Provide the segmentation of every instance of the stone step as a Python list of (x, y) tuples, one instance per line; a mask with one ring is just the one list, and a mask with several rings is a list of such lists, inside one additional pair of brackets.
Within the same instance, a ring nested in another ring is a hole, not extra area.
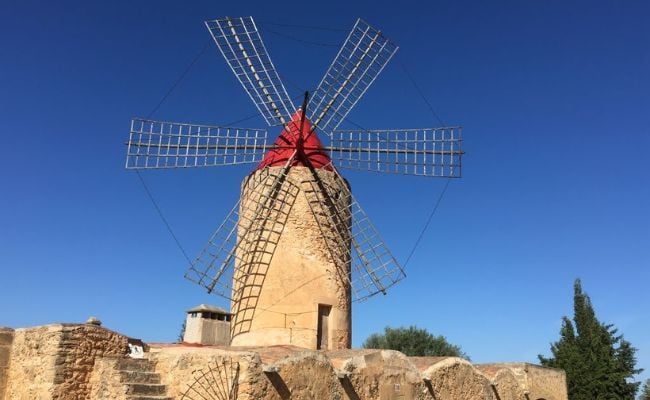
[(159, 384), (161, 380), (160, 375), (154, 372), (148, 372), (136, 371), (122, 370), (120, 372), (121, 378), (121, 382), (126, 384), (135, 383), (155, 384)]
[(135, 383), (127, 384), (127, 394), (138, 395), (149, 395), (160, 396), (166, 394), (166, 386), (162, 384), (151, 384)]
[(143, 359), (139, 359), (125, 358), (118, 361), (117, 368), (118, 370), (123, 371), (151, 372), (154, 372), (155, 368), (155, 364), (149, 360)]

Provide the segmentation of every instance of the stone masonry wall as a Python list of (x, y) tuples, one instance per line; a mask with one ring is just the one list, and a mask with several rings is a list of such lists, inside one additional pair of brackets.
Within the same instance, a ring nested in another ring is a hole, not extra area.
[[(334, 173), (322, 169), (317, 171), (318, 180), (307, 167), (292, 167), (276, 194), (273, 183), (282, 170), (279, 166), (255, 172), (243, 181), (238, 236), (241, 244), (237, 249), (231, 310), (234, 314), (231, 324), (232, 346), (294, 345), (310, 349), (318, 349), (319, 305), (331, 307), (322, 338), (323, 347), (327, 349), (345, 349), (351, 346), (351, 294), (349, 280), (350, 268), (349, 245), (346, 241), (349, 229), (340, 226), (351, 221), (339, 221), (338, 225), (330, 222), (332, 214), (345, 219), (347, 211), (342, 211), (338, 214), (325, 210), (323, 198), (327, 197), (338, 210), (348, 210), (351, 201), (346, 183)], [(267, 196), (271, 196), (276, 200), (268, 206)]]
[(106, 356), (122, 356), (128, 354), (128, 337), (94, 325), (57, 324), (32, 328), (16, 329), (11, 352), (6, 397), (13, 400), (54, 399), (76, 400), (89, 398), (91, 388), (89, 382), (96, 359)]
[[(407, 357), (396, 351), (364, 350), (309, 351), (295, 346), (227, 347), (198, 347), (179, 345), (155, 345), (145, 355), (160, 380), (166, 386), (168, 398), (179, 399), (194, 387), (197, 395), (206, 389), (218, 392), (217, 398), (235, 398), (231, 392), (236, 392), (240, 400), (328, 399), (377, 400), (567, 400), (564, 371), (523, 363), (479, 365), (475, 367), (467, 361), (453, 357)], [(128, 396), (116, 365), (129, 360), (126, 356), (129, 338), (94, 325), (58, 324), (17, 330), (0, 329), (0, 348), (12, 346), (8, 359), (0, 360), (0, 367), (4, 367), (5, 399), (17, 400), (82, 399), (102, 399), (125, 400)]]
[(56, 370), (56, 364), (58, 349), (62, 334), (62, 325), (47, 325), (34, 328), (15, 329), (14, 338), (10, 355), (10, 365), (5, 398), (13, 400), (52, 399)]
[[(262, 374), (262, 364), (259, 355), (253, 352), (233, 350), (229, 351), (216, 348), (200, 347), (166, 347), (164, 348), (152, 348), (149, 358), (156, 363), (156, 372), (161, 376), (161, 382), (167, 386), (167, 394), (173, 398), (179, 399), (188, 391), (196, 398), (211, 395), (215, 397), (215, 393), (203, 394), (201, 390), (211, 390), (205, 388), (210, 388), (220, 391), (229, 390), (234, 376), (238, 377), (235, 383), (239, 400), (267, 399), (267, 395), (271, 390), (271, 385)], [(211, 381), (214, 377), (219, 381), (218, 385)], [(207, 381), (206, 383), (202, 377), (205, 372)], [(213, 373), (208, 373), (211, 369)], [(194, 389), (189, 388), (193, 385)]]
[(0, 327), (0, 400), (4, 400), (4, 396), (7, 384), (11, 346), (13, 341), (14, 334), (14, 330), (10, 328)]
[(566, 400), (568, 397), (566, 385), (566, 376), (564, 371), (559, 369), (549, 368), (527, 363), (497, 363), (493, 364), (484, 364), (476, 366), (483, 372), (489, 374), (498, 369), (509, 369), (524, 390), (527, 399), (534, 400), (542, 399), (547, 400)]
[(564, 371), (558, 369), (546, 368), (530, 364), (526, 364), (526, 370), (529, 376), (530, 386), (530, 399), (535, 400), (539, 399), (554, 400), (562, 400), (567, 398), (566, 376)]
[[(395, 351), (365, 349), (361, 350), (309, 351), (293, 346), (281, 346), (229, 348), (168, 346), (153, 348), (149, 356), (157, 365), (156, 369), (172, 398), (180, 398), (193, 384), (197, 390), (188, 392), (194, 398), (210, 398), (203, 391), (210, 390), (210, 383), (197, 384), (197, 379), (206, 372), (209, 365), (220, 367), (213, 370), (217, 376), (233, 376), (232, 369), (237, 362), (239, 367), (237, 392), (239, 400), (321, 399), (350, 400), (535, 400), (542, 398), (549, 400), (567, 400), (566, 394), (562, 395), (564, 383), (557, 371), (525, 364), (481, 366), (475, 367), (466, 360), (453, 357), (408, 357)], [(539, 382), (539, 386), (524, 386), (519, 381)], [(213, 385), (223, 392), (223, 384)], [(534, 397), (543, 393), (545, 397)]]

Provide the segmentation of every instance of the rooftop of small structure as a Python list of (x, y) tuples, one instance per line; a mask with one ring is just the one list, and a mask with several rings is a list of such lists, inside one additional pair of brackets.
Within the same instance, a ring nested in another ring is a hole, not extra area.
[(231, 314), (231, 313), (219, 307), (211, 305), (205, 304), (204, 303), (196, 306), (186, 311), (187, 313), (196, 312), (208, 312), (224, 314)]

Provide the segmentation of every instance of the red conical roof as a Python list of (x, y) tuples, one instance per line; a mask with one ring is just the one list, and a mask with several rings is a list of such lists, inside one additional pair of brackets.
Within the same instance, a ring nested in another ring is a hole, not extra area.
[(329, 170), (333, 170), (331, 160), (323, 148), (315, 130), (311, 131), (312, 127), (311, 123), (305, 116), (302, 129), (300, 129), (300, 123), (303, 112), (299, 108), (293, 115), (291, 120), (285, 127), (274, 143), (272, 148), (268, 151), (256, 169), (258, 170), (268, 166), (284, 166), (297, 148), (301, 134), (304, 139), (303, 146), (304, 153), (299, 151), (291, 164), (293, 166), (307, 166), (304, 158), (307, 158), (314, 168), (323, 168)]

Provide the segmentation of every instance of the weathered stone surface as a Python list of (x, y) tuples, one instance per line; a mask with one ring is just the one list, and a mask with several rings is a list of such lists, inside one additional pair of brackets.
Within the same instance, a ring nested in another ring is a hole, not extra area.
[(119, 334), (95, 325), (57, 324), (39, 327), (19, 329), (15, 331), (10, 360), (11, 367), (8, 374), (7, 397), (11, 399), (87, 399), (91, 391), (89, 382), (96, 359), (107, 356), (122, 356), (128, 354), (128, 338)]
[(499, 400), (526, 400), (525, 393), (526, 389), (522, 383), (520, 383), (515, 374), (510, 368), (503, 368), (496, 366), (489, 366), (475, 365), (475, 368), (489, 379), (492, 385), (493, 390), (497, 396)]
[(343, 363), (341, 370), (347, 374), (341, 381), (348, 397), (354, 399), (382, 400), (397, 399), (428, 399), (427, 390), (419, 372), (413, 363), (402, 353), (389, 350), (376, 350), (352, 357)]
[(490, 382), (484, 375), (479, 372), (466, 360), (454, 357), (449, 357), (435, 363), (422, 372), (422, 377), (428, 380), (428, 388), (434, 399), (452, 399), (475, 400), (497, 400), (491, 387)]
[[(167, 385), (167, 395), (179, 399), (199, 378), (203, 372), (208, 372), (211, 368), (216, 376), (220, 376), (232, 384), (235, 376), (234, 384), (239, 394), (239, 399), (264, 399), (271, 385), (263, 375), (261, 359), (256, 353), (245, 351), (232, 351), (209, 347), (192, 347), (180, 346), (158, 347), (152, 346), (150, 356), (151, 360), (156, 362), (156, 372), (161, 376), (161, 383)], [(197, 390), (201, 391), (200, 385), (196, 385)], [(232, 369), (238, 367), (238, 371)]]
[[(239, 235), (244, 237), (245, 248), (240, 248), (236, 263), (234, 300), (230, 309), (234, 314), (231, 325), (233, 346), (252, 346), (289, 344), (311, 349), (317, 349), (317, 328), (319, 324), (319, 304), (331, 306), (325, 331), (327, 344), (324, 349), (349, 348), (351, 343), (351, 294), (349, 284), (346, 279), (350, 270), (350, 260), (345, 255), (350, 245), (326, 241), (326, 237), (331, 238), (341, 236), (327, 221), (322, 210), (316, 210), (317, 220), (308, 200), (314, 198), (314, 177), (307, 167), (294, 167), (290, 170), (268, 219), (262, 217), (265, 213), (258, 210), (260, 196), (268, 195), (270, 180), (281, 171), (280, 166), (257, 171), (246, 179), (242, 186)], [(332, 172), (321, 169), (317, 171), (323, 185), (329, 188), (339, 209), (347, 209), (349, 197), (337, 195), (345, 183)], [(244, 233), (251, 220), (257, 229)], [(250, 259), (252, 253), (258, 258)]]
[(532, 400), (540, 399), (551, 400), (564, 400), (568, 397), (566, 385), (566, 377), (564, 371), (557, 369), (544, 367), (527, 363), (496, 363), (494, 364), (484, 364), (477, 367), (483, 370), (498, 368), (507, 368), (513, 373), (519, 383), (528, 394), (528, 398)]
[(196, 383), (200, 379), (220, 378), (217, 391), (235, 390), (241, 400), (263, 399), (270, 400), (298, 399), (385, 400), (522, 400), (527, 399), (567, 400), (565, 378), (562, 371), (521, 363), (480, 365), (476, 368), (464, 360), (452, 357), (407, 357), (397, 351), (364, 349), (353, 350), (311, 351), (294, 346), (230, 347), (221, 346), (197, 347), (182, 345), (152, 345), (144, 360), (125, 357), (127, 338), (97, 326), (89, 325), (49, 325), (41, 327), (16, 330), (10, 355), (6, 399), (100, 399), (104, 400), (179, 399), (192, 387), (200, 392), (206, 388)]
[(105, 357), (96, 360), (89, 382), (91, 389), (89, 399), (116, 400), (123, 400), (126, 395), (127, 389), (123, 383), (121, 374), (119, 368), (119, 359), (112, 357)]
[(0, 400), (4, 400), (7, 384), (9, 370), (10, 364), (10, 353), (14, 335), (14, 330), (10, 328), (4, 327), (0, 327)]
[(14, 333), (6, 393), (6, 398), (16, 400), (51, 399), (53, 395), (54, 382), (56, 374), (56, 362), (58, 354), (58, 348), (62, 335), (62, 325), (48, 325), (43, 327), (16, 329)]
[(266, 398), (281, 399), (289, 397), (293, 399), (327, 399), (338, 400), (343, 398), (343, 391), (329, 359), (323, 354), (319, 352), (307, 351), (280, 360), (272, 365), (278, 369), (278, 373), (266, 373), (267, 377), (275, 389), (276, 395)]

